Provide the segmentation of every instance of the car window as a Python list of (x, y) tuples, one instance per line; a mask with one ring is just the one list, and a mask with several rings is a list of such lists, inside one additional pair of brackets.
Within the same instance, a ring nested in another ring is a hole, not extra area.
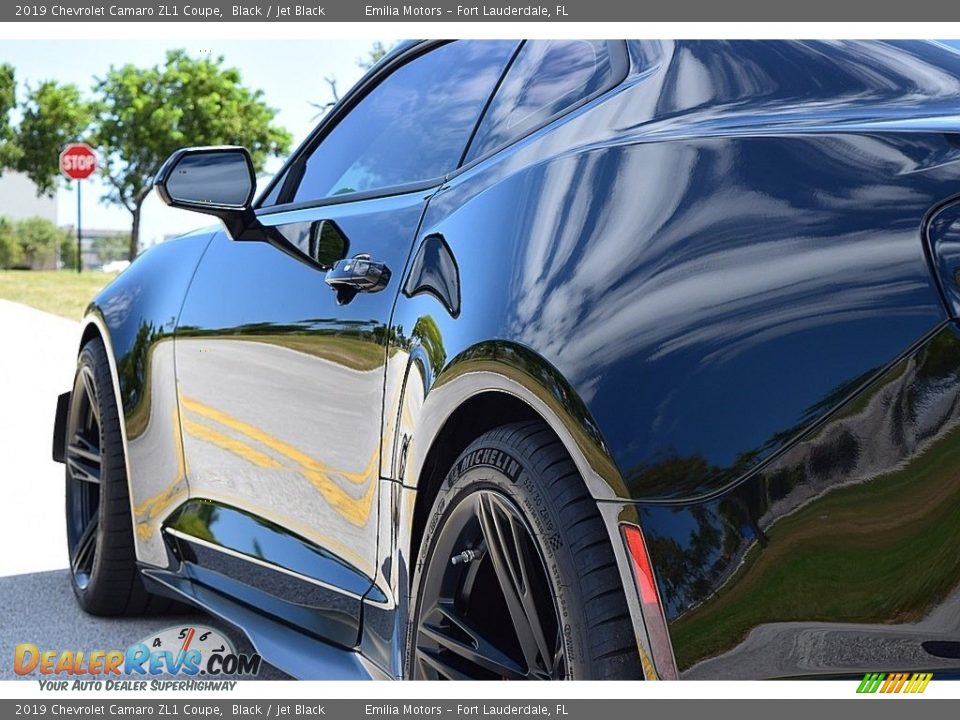
[(401, 66), (363, 98), (326, 136), (307, 161), (293, 200), (297, 202), (326, 198), (346, 193), (367, 191), (440, 177), (456, 168), (479, 117), (517, 44), (513, 41), (461, 41), (441, 46)]
[(606, 41), (553, 40), (549, 41), (529, 41), (523, 46), (509, 70), (481, 122), (466, 159), (471, 160), (515, 139), (582, 101), (607, 88), (619, 79)]

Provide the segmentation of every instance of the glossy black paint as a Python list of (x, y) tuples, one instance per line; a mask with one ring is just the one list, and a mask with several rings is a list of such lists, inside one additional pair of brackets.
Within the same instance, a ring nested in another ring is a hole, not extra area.
[[(632, 507), (623, 517), (638, 513), (658, 575), (679, 668), (688, 677), (731, 678), (868, 671), (870, 658), (895, 658), (898, 669), (935, 670), (955, 668), (957, 661), (941, 651), (960, 641), (960, 587), (960, 486), (956, 473), (960, 456), (960, 332), (950, 324), (937, 332), (819, 426), (807, 431), (796, 445), (736, 487), (701, 503)], [(682, 475), (687, 468), (679, 461), (668, 472)]]
[[(218, 235), (201, 262), (184, 303), (176, 341), (177, 376), (185, 461), (190, 468), (190, 496), (235, 507), (298, 535), (354, 571), (359, 578), (348, 578), (333, 565), (316, 566), (312, 576), (343, 595), (337, 606), (359, 620), (363, 594), (382, 595), (375, 587), (383, 374), (388, 363), (389, 318), (396, 292), (362, 292), (346, 298), (328, 284), (329, 273), (314, 263), (285, 254), (262, 242), (236, 242)], [(331, 223), (355, 254), (365, 253), (400, 274), (406, 263), (425, 202), (422, 192), (399, 196), (260, 215), (260, 222), (288, 235), (319, 223)], [(274, 546), (263, 558), (282, 568), (295, 569), (289, 547)], [(274, 592), (268, 577), (261, 573), (247, 580), (266, 595)], [(343, 645), (342, 632), (330, 638)]]
[[(150, 352), (176, 329), (177, 400), (170, 414), (185, 428), (163, 451), (186, 453), (190, 497), (230, 504), (303, 538), (358, 571), (369, 588), (366, 605), (352, 604), (347, 615), (364, 618), (358, 647), (389, 673), (399, 673), (411, 558), (416, 554), (418, 504), (427, 502), (436, 440), (455, 421), (468, 428), (491, 420), (456, 414), (483, 394), (506, 416), (519, 405), (544, 417), (565, 444), (603, 512), (642, 526), (655, 566), (679, 670), (689, 677), (788, 676), (870, 670), (891, 653), (916, 669), (956, 667), (922, 647), (960, 639), (950, 608), (960, 579), (955, 426), (960, 397), (960, 342), (951, 324), (958, 220), (948, 202), (960, 192), (960, 55), (923, 43), (630, 42), (630, 71), (622, 83), (518, 141), (427, 186), (257, 210), (260, 223), (292, 238), (319, 221), (335, 221), (355, 254), (367, 252), (393, 270), (388, 287), (338, 306), (320, 268), (262, 243), (234, 243), (219, 233), (203, 256), (208, 235), (152, 250), (100, 296), (94, 306), (113, 335), (128, 434), (144, 434), (143, 398), (151, 394)], [(224, 573), (204, 577), (219, 592), (261, 598), (270, 578), (258, 574), (244, 584)], [(798, 649), (769, 664), (750, 649), (772, 636)], [(362, 494), (340, 495), (348, 475), (362, 476)], [(649, 643), (636, 612), (638, 652), (649, 655)], [(289, 569), (290, 554), (279, 549), (266, 561)], [(278, 605), (268, 610), (294, 623), (297, 612)], [(794, 563), (791, 575), (777, 574), (781, 557)], [(307, 457), (290, 468), (291, 443)], [(292, 346), (301, 365), (281, 366)], [(194, 563), (191, 577), (218, 572)], [(141, 561), (163, 564), (137, 546)], [(323, 477), (305, 485), (304, 468)], [(275, 443), (287, 428), (302, 434)], [(244, 343), (245, 362), (230, 359)]]
[(355, 595), (362, 595), (369, 590), (369, 581), (363, 574), (309, 541), (249, 513), (210, 501), (194, 500), (184, 504), (169, 519), (167, 527), (178, 532), (187, 540), (193, 538), (249, 557), (276, 560), (283, 558), (282, 568), (305, 578), (321, 581), (327, 579), (338, 588)]
[(182, 573), (146, 567), (142, 572), (152, 590), (190, 601), (198, 606), (235, 624), (247, 634), (257, 651), (266, 661), (279, 667), (288, 668), (293, 676), (303, 679), (344, 680), (385, 679), (358, 654), (317, 639), (298, 629), (263, 614), (255, 604), (258, 598), (251, 596), (248, 587), (238, 584), (233, 588), (237, 595), (229, 595), (193, 581)]
[(134, 515), (134, 537), (139, 560), (164, 567), (168, 556), (159, 533), (161, 523), (188, 495), (175, 394), (176, 390), (173, 365), (173, 336), (184, 298), (196, 268), (214, 233), (206, 230), (151, 248), (96, 296), (86, 312), (82, 342), (97, 334), (103, 338), (114, 366), (116, 396), (121, 404), (130, 496)]
[[(639, 54), (647, 64), (613, 94), (450, 180), (429, 203), (420, 235), (442, 234), (461, 269), (462, 314), (455, 322), (430, 298), (399, 298), (393, 323), (406, 328), (430, 317), (441, 352), (415, 353), (425, 391), (423, 414), (454, 412), (430, 395), (472, 373), (493, 372), (520, 382), (553, 410), (601, 481), (591, 486), (597, 498), (661, 503), (682, 537), (692, 529), (669, 509), (733, 493), (749, 476), (785, 453), (837, 408), (859, 396), (909, 349), (942, 327), (948, 316), (925, 254), (922, 226), (930, 211), (960, 191), (959, 117), (955, 114), (960, 68), (954, 54), (917, 45), (848, 45), (741, 43), (675, 43)], [(881, 598), (875, 622), (900, 625), (906, 618)], [(796, 612), (812, 624), (843, 620), (811, 605)], [(681, 634), (673, 639), (681, 670), (697, 641)], [(867, 639), (851, 664), (877, 662), (876, 647)], [(812, 672), (838, 672), (845, 662), (826, 656)], [(777, 674), (798, 674), (811, 657), (801, 655)], [(918, 114), (915, 94), (918, 84), (932, 94)], [(422, 465), (416, 462), (400, 480), (415, 485)], [(701, 541), (722, 555), (722, 536), (708, 535)], [(882, 592), (879, 567), (867, 587)], [(946, 578), (960, 578), (950, 563), (940, 567)], [(766, 666), (753, 665), (754, 676), (767, 676)], [(884, 534), (865, 506), (865, 520)], [(959, 632), (943, 624), (933, 634)]]
[(86, 311), (86, 317), (98, 316), (107, 330), (117, 367), (128, 441), (140, 436), (145, 420), (139, 419), (149, 415), (148, 399), (150, 350), (161, 340), (172, 338), (186, 293), (198, 263), (214, 235), (212, 231), (199, 231), (173, 242), (156, 245), (138, 257), (136, 262), (96, 296)]
[(459, 315), (461, 306), (460, 275), (456, 260), (442, 235), (434, 234), (424, 239), (416, 253), (411, 264), (403, 290), (404, 295), (412, 297), (422, 293), (431, 294), (441, 302), (454, 320)]
[[(649, 500), (695, 497), (724, 486), (769, 457), (946, 317), (928, 268), (918, 229), (927, 210), (956, 189), (943, 180), (944, 164), (957, 162), (960, 152), (944, 134), (811, 133), (773, 127), (763, 118), (754, 129), (738, 128), (737, 135), (612, 144), (517, 170), (507, 159), (459, 177), (431, 201), (423, 226), (424, 234), (442, 233), (462, 268), (463, 319), (442, 331), (448, 358), (487, 338), (506, 338), (532, 349), (571, 383), (603, 431), (606, 445), (627, 486), (611, 488), (618, 497)], [(674, 457), (702, 456), (706, 467), (666, 486), (658, 480), (658, 466)], [(671, 184), (651, 176), (650, 167), (671, 168)], [(595, 108), (613, 114), (622, 97)], [(395, 323), (411, 326), (402, 302)], [(483, 242), (477, 241), (474, 227), (483, 227)]]
[(937, 274), (941, 290), (946, 300), (951, 316), (955, 318), (960, 317), (960, 203), (953, 202), (936, 211), (931, 218), (927, 226), (927, 239), (930, 244), (930, 251)]

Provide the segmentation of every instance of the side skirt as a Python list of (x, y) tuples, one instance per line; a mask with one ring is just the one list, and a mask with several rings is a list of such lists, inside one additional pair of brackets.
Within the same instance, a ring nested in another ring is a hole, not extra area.
[(266, 662), (299, 679), (348, 680), (391, 679), (357, 652), (321, 641), (280, 621), (267, 616), (243, 603), (218, 591), (202, 586), (180, 573), (152, 567), (141, 569), (149, 590), (183, 599), (239, 628)]

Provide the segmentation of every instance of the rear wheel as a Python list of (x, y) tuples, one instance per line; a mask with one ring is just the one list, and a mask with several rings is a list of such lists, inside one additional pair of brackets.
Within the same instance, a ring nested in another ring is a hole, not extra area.
[(66, 524), (72, 586), (79, 603), (85, 612), (104, 616), (135, 615), (147, 612), (161, 612), (170, 606), (170, 601), (147, 593), (136, 565), (131, 514), (119, 416), (105, 347), (100, 338), (88, 342), (80, 352), (67, 423), (66, 452)]
[(429, 516), (414, 576), (413, 619), (408, 637), (407, 676), (416, 679), (624, 679), (643, 677), (625, 596), (606, 529), (593, 500), (560, 442), (542, 421), (506, 425), (482, 435), (461, 454), (446, 477)]

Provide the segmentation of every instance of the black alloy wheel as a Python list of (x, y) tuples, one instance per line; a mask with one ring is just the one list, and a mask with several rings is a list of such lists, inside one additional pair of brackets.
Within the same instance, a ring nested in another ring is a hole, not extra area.
[(448, 515), (434, 548), (436, 558), (449, 558), (448, 562), (436, 562), (426, 571), (416, 646), (417, 675), (424, 679), (564, 679), (567, 675), (557, 610), (551, 596), (545, 566), (525, 518), (509, 499), (491, 487), (468, 494)]
[(440, 483), (424, 523), (411, 585), (409, 629), (406, 636), (404, 677), (414, 679), (504, 679), (527, 680), (580, 679), (643, 679), (635, 629), (608, 531), (597, 506), (562, 443), (544, 421), (532, 420), (503, 426), (484, 433), (462, 451)]
[(77, 587), (84, 591), (89, 584), (96, 563), (100, 520), (100, 503), (102, 468), (102, 445), (100, 413), (93, 370), (88, 365), (81, 365), (78, 369), (69, 415), (66, 450), (67, 484), (67, 533), (70, 568)]
[(137, 566), (120, 415), (112, 380), (111, 370), (105, 345), (98, 337), (86, 343), (80, 351), (67, 420), (65, 441), (66, 507), (66, 524), (71, 584), (81, 608), (88, 613), (101, 616), (137, 615), (167, 611), (172, 605), (171, 600), (147, 593)]

